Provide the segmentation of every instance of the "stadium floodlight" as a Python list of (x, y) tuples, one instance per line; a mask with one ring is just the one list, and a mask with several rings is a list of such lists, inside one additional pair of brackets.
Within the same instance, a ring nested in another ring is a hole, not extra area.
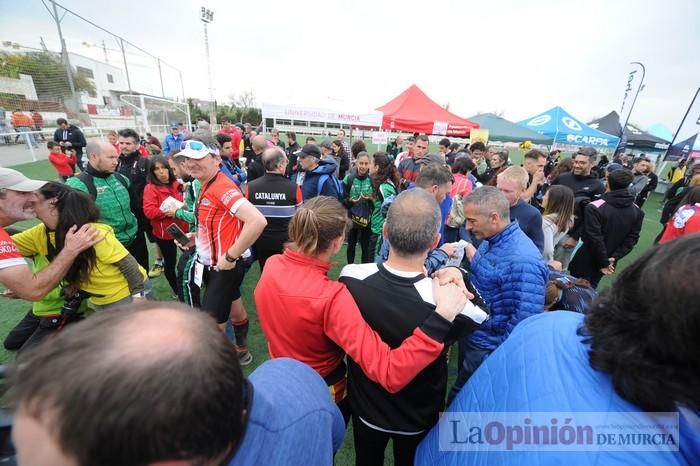
[(204, 7), (201, 7), (201, 20), (206, 23), (209, 23), (213, 21), (213, 18), (214, 12)]
[[(207, 25), (213, 21), (214, 12), (202, 6), (201, 9), (201, 21), (203, 22), (204, 30), (204, 37), (207, 66), (208, 75), (209, 93), (210, 101), (214, 102), (214, 91), (211, 70), (208, 35)], [(215, 113), (213, 110), (210, 114), (211, 123), (215, 124)]]

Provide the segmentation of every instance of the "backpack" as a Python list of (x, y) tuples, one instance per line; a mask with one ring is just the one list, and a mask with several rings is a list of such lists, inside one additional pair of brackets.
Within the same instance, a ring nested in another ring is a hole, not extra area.
[(317, 184), (317, 196), (321, 195), (321, 192), (326, 181), (330, 178), (336, 193), (335, 197), (342, 203), (344, 202), (347, 196), (345, 192), (343, 185), (338, 178), (329, 174), (322, 174), (319, 178)]
[(458, 195), (456, 195), (452, 203), (446, 225), (453, 228), (458, 228), (464, 224), (466, 220), (463, 206), (461, 197)]
[[(76, 177), (85, 184), (87, 188), (90, 195), (95, 199), (97, 198), (97, 190), (95, 186), (94, 180), (94, 176), (87, 172), (83, 171)], [(129, 191), (129, 184), (125, 176), (117, 172), (112, 173), (120, 183)]]

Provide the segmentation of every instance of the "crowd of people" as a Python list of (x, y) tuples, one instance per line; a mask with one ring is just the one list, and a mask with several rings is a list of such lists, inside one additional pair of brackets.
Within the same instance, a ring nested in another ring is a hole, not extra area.
[[(93, 465), (158, 464), (330, 464), (351, 422), (356, 465), (383, 465), (390, 439), (395, 464), (613, 464), (696, 464), (700, 459), (699, 373), (697, 293), (700, 215), (700, 160), (688, 161), (666, 196), (659, 243), (621, 273), (615, 286), (597, 294), (598, 285), (638, 243), (644, 217), (641, 207), (656, 184), (653, 163), (644, 156), (601, 163), (595, 149), (583, 146), (570, 157), (534, 149), (525, 152), (522, 166), (513, 165), (508, 150), (475, 142), (465, 147), (444, 138), (432, 154), (427, 135), (399, 136), (382, 152), (369, 153), (363, 141), (349, 141), (342, 130), (329, 142), (307, 137), (302, 146), (291, 131), (283, 142), (275, 129), (266, 137), (250, 125), (233, 125), (227, 119), (217, 133), (204, 121), (190, 134), (176, 124), (162, 141), (127, 128), (76, 148), (74, 127), (62, 120), (56, 140), (49, 142), (50, 158), (63, 182), (40, 182), (0, 167), (0, 282), (7, 288), (4, 297), (32, 300), (32, 307), (5, 339), (5, 348), (20, 352), (11, 382), (16, 413), (14, 438), (21, 464)], [(681, 423), (677, 450), (648, 453), (600, 449), (576, 452), (453, 450), (441, 448), (440, 413), (526, 411), (640, 412), (653, 421), (653, 411), (677, 411)], [(270, 359), (245, 378), (240, 368), (254, 361), (247, 339), (250, 327), (260, 325)], [(254, 266), (262, 272), (253, 292), (258, 322), (251, 320), (242, 300), (244, 275)], [(171, 301), (155, 301), (151, 281), (163, 273), (171, 290)], [(347, 263), (336, 282), (328, 276), (333, 260), (345, 246)], [(35, 216), (41, 223), (24, 231), (12, 231), (12, 224)], [(448, 359), (457, 361), (456, 382), (448, 385)], [(133, 441), (126, 449), (121, 441), (126, 429)]]

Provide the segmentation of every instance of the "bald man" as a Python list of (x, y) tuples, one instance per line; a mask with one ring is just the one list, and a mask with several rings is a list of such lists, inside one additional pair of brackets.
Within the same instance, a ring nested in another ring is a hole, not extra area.
[(193, 312), (177, 303), (149, 303), (117, 311), (101, 313), (67, 329), (25, 358), (13, 377), (16, 409), (13, 432), (19, 463), (25, 466), (116, 466), (141, 464), (171, 466), (201, 465), (206, 466), (233, 465), (332, 464), (333, 453), (341, 444), (345, 432), (342, 416), (330, 397), (325, 383), (312, 369), (294, 360), (281, 358), (263, 363), (248, 379), (242, 374), (236, 350), (208, 314)]
[(258, 135), (253, 137), (251, 144), (254, 156), (247, 169), (248, 178), (248, 182), (250, 182), (265, 175), (265, 169), (262, 160), (262, 153), (267, 147), (267, 143), (263, 135)]
[[(424, 189), (410, 189), (399, 194), (390, 206), (383, 228), (383, 237), (392, 244), (386, 263), (349, 264), (342, 269), (339, 280), (345, 284), (357, 303), (363, 318), (391, 348), (397, 347), (435, 312), (435, 302), (431, 280), (426, 274), (424, 265), (429, 251), (436, 247), (440, 239), (440, 228), (443, 223), (436, 195)], [(458, 268), (447, 268), (439, 272), (438, 277), (451, 275), (464, 289), (464, 308), (453, 322), (442, 321), (438, 327), (444, 336), (445, 346), (443, 353), (424, 369), (407, 385), (398, 392), (391, 393), (369, 379), (355, 361), (348, 357), (348, 396), (352, 410), (355, 441), (356, 465), (384, 465), (384, 453), (388, 440), (392, 439), (395, 465), (412, 464), (416, 447), (423, 437), (439, 418), (439, 413), (445, 409), (444, 396), (447, 385), (447, 352), (452, 342), (473, 332), (487, 319), (485, 305), (469, 282), (469, 276)]]
[[(69, 178), (66, 184), (78, 190), (88, 193), (95, 199), (100, 211), (101, 216), (100, 221), (111, 226), (114, 230), (116, 238), (125, 246), (134, 257), (141, 257), (136, 255), (142, 253), (141, 249), (145, 246), (145, 242), (136, 242), (138, 227), (138, 222), (130, 207), (131, 202), (130, 185), (129, 179), (125, 176), (115, 172), (119, 156), (115, 148), (107, 142), (91, 140), (86, 146), (88, 159), (85, 171), (77, 176)], [(134, 246), (138, 246), (139, 251), (132, 251)]]

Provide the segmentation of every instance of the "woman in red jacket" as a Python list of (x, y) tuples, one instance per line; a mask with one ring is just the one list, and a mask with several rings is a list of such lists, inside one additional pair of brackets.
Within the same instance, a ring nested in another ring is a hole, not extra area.
[(342, 249), (347, 220), (347, 212), (337, 199), (320, 195), (307, 202), (297, 210), (289, 225), (290, 246), (281, 254), (269, 258), (254, 292), (260, 325), (268, 341), (268, 350), (271, 357), (291, 357), (307, 364), (319, 373), (325, 380), (333, 397), (347, 420), (350, 413), (346, 397), (347, 370), (344, 359), (346, 353), (361, 366), (368, 377), (392, 393), (400, 391), (422, 370), (439, 356), (452, 321), (465, 305), (467, 297), (463, 289), (453, 283), (442, 286), (434, 279), (437, 308), (398, 348), (391, 349), (364, 320), (351, 294), (344, 285), (329, 278), (327, 274), (332, 265), (330, 259)]
[[(163, 156), (152, 156), (148, 176), (148, 182), (144, 189), (143, 198), (143, 207), (145, 215), (151, 222), (152, 232), (163, 255), (165, 275), (173, 291), (177, 293), (176, 265), (177, 261), (177, 247), (172, 236), (167, 230), (168, 226), (175, 224), (186, 233), (189, 228), (187, 222), (166, 216), (164, 211), (169, 211), (172, 203), (183, 203), (184, 186), (176, 178), (171, 168)], [(166, 205), (162, 204), (167, 200)]]

